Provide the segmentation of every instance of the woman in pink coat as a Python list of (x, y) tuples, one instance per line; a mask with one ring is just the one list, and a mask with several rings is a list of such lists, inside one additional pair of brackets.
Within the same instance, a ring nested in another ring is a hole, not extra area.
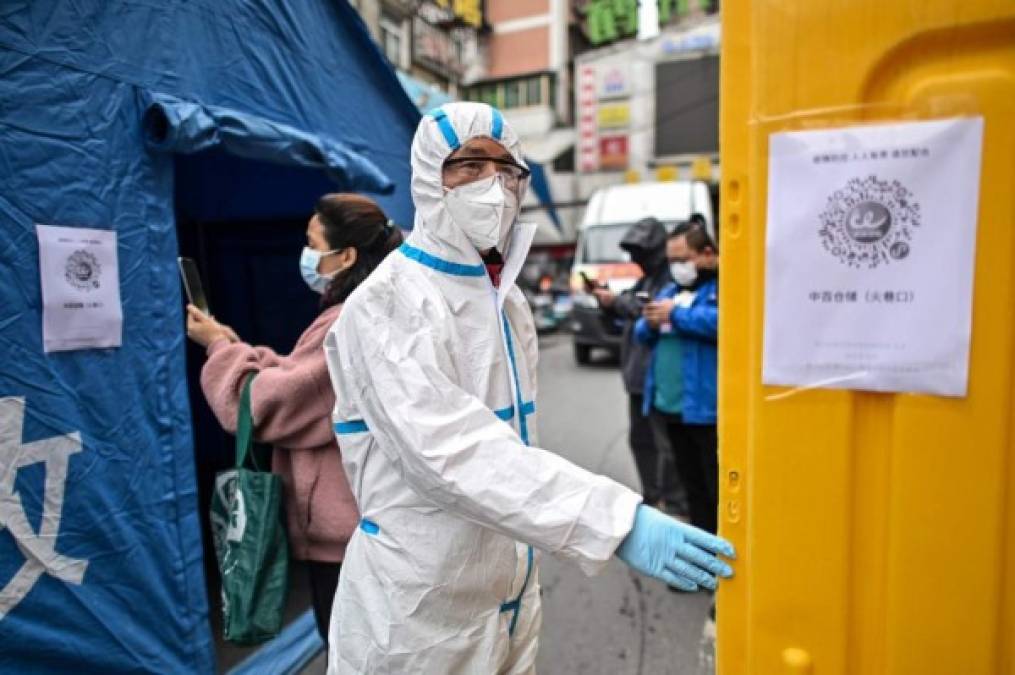
[(257, 374), (250, 393), (256, 440), (274, 445), (271, 469), (283, 479), (288, 538), (293, 558), (307, 561), (314, 612), (322, 639), (327, 640), (331, 609), (346, 545), (359, 519), (354, 498), (350, 492), (330, 419), (335, 400), (326, 364), (323, 341), (347, 297), (402, 240), (401, 231), (390, 222), (376, 203), (360, 195), (343, 193), (321, 196), (307, 227), (307, 245), (300, 259), (301, 272), (309, 287), (322, 295), (320, 315), (305, 331), (288, 357), (241, 341), (234, 331), (192, 306), (188, 307), (188, 337), (207, 348), (208, 359), (201, 373), (201, 385), (210, 406), (224, 428), (234, 433), (241, 390), (249, 375)]

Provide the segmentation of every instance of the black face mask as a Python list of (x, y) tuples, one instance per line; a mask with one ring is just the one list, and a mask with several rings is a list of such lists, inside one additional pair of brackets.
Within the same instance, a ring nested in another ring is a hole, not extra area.
[(693, 285), (695, 288), (718, 277), (718, 269), (701, 268), (697, 268), (697, 277)]
[(707, 281), (715, 278), (720, 275), (718, 269), (715, 270), (710, 268), (704, 267), (697, 268), (698, 272), (698, 278)]
[(665, 261), (665, 255), (653, 254), (642, 251), (633, 251), (630, 253), (632, 261), (640, 267), (645, 275), (653, 275)]

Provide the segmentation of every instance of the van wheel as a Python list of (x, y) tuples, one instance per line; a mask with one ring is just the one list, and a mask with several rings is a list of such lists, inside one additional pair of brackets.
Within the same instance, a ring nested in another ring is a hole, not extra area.
[(575, 361), (580, 365), (586, 365), (590, 363), (591, 359), (591, 347), (587, 345), (574, 344), (574, 353)]

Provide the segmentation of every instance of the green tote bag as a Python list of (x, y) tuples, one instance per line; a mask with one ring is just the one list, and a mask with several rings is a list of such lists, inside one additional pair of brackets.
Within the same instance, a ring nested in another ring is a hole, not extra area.
[(282, 486), (280, 477), (268, 471), (259, 471), (253, 451), (253, 425), (250, 397), (253, 375), (244, 384), (239, 407), (236, 438), (236, 468), (217, 474), (210, 515), (214, 546), (222, 582), (225, 639), (238, 644), (257, 644), (276, 636), (281, 628), (287, 593), (289, 552), (282, 516)]

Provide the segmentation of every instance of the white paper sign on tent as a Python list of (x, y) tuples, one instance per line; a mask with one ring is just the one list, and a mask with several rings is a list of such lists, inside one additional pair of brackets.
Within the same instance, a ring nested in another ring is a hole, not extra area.
[(122, 345), (122, 312), (119, 283), (116, 232), (106, 230), (36, 225), (39, 244), (41, 282), (43, 306), (43, 339), (45, 352), (117, 347)]

